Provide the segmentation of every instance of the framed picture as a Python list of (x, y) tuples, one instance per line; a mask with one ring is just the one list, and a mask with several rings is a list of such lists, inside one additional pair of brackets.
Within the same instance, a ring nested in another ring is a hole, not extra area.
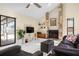
[(57, 24), (56, 18), (51, 18), (50, 21), (50, 26), (56, 26)]
[(67, 35), (74, 35), (74, 18), (67, 18)]

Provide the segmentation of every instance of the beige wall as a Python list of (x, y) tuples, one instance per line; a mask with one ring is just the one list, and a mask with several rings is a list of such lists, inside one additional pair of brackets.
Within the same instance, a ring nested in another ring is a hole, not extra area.
[[(64, 3), (63, 6), (63, 23), (62, 21), (63, 25), (63, 28), (62, 33), (63, 31), (63, 36), (66, 35), (67, 35), (67, 18), (74, 18), (74, 34), (78, 34), (79, 32), (79, 4), (77, 3)], [(58, 29), (58, 25), (59, 27), (58, 22), (58, 8), (56, 6), (56, 8), (50, 11), (49, 14), (50, 14), (49, 18), (57, 18), (57, 26), (53, 27), (50, 27), (50, 29)]]
[(34, 26), (36, 30), (37, 28), (38, 24), (37, 26), (38, 20), (37, 19), (23, 15), (20, 14), (16, 12), (6, 8), (0, 7), (0, 14), (3, 15), (14, 17), (16, 18), (16, 27), (18, 28), (22, 28), (22, 29), (26, 26)]
[[(50, 31), (51, 29), (54, 30), (58, 29), (58, 7), (54, 8), (53, 10), (49, 11), (49, 20), (52, 18), (56, 18), (57, 20), (57, 26), (50, 26), (50, 20), (49, 23), (49, 27)], [(46, 24), (46, 16), (45, 13), (42, 19), (43, 20), (40, 20), (41, 23), (45, 23), (45, 26), (47, 27)], [(44, 29), (39, 29), (39, 31), (43, 33), (47, 33), (47, 31), (48, 29), (46, 28)]]
[(79, 4), (75, 3), (66, 3), (68, 4), (63, 4), (63, 35), (66, 35), (67, 33), (67, 18), (71, 18), (74, 17), (74, 32), (75, 34), (79, 33)]
[[(75, 24), (74, 28), (74, 32), (76, 35), (79, 31), (79, 4), (75, 3), (66, 3), (68, 4), (63, 4), (63, 31), (62, 29), (63, 33), (63, 37), (65, 35), (67, 35), (67, 18), (71, 18), (74, 17), (74, 23), (75, 21), (74, 26)], [(0, 8), (0, 14), (9, 16), (17, 18), (16, 19), (16, 24), (17, 28), (23, 28), (27, 26), (34, 26), (36, 31), (39, 31), (38, 24), (39, 21), (37, 19), (23, 15), (20, 14), (9, 9), (5, 8), (4, 9), (1, 5)], [(55, 18), (56, 16), (58, 22), (58, 10), (55, 8), (54, 10), (50, 11), (50, 18)], [(53, 29), (59, 28), (57, 26), (55, 27), (50, 27)], [(44, 17), (41, 22), (44, 21), (45, 21), (45, 17)]]
[(0, 6), (0, 14), (3, 15), (14, 17), (16, 18), (16, 28), (19, 29), (17, 28), (24, 29), (25, 29), (26, 26), (33, 26), (35, 29), (35, 33), (38, 29), (38, 19), (37, 19), (23, 15), (20, 14), (10, 9), (8, 9), (5, 7)]
[[(49, 29), (54, 29), (52, 30), (57, 29), (58, 29), (58, 16), (59, 14), (58, 7), (55, 8), (49, 12), (49, 19), (54, 18), (56, 18), (57, 22), (56, 20), (57, 25), (56, 26), (49, 26)], [(50, 21), (49, 24), (50, 25)]]
[[(63, 33), (63, 37), (65, 35), (67, 35), (67, 18), (74, 18), (74, 34), (78, 34), (79, 32), (79, 4), (77, 3), (64, 3), (63, 6), (63, 23), (62, 21), (63, 25), (63, 31), (62, 29)], [(50, 18), (55, 18), (56, 16), (57, 20), (58, 21), (58, 9), (56, 8), (54, 9), (50, 12)], [(55, 27), (49, 27), (53, 29), (59, 28), (58, 27), (59, 25)], [(57, 22), (57, 23), (58, 23), (59, 22)]]

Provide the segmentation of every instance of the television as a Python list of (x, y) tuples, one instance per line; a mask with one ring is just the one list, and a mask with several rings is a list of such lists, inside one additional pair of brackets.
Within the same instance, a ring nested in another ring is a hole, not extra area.
[(26, 27), (26, 33), (33, 33), (34, 31), (34, 27)]

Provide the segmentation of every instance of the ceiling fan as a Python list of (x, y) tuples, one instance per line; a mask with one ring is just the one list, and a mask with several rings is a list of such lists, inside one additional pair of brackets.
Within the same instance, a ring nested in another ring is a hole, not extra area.
[[(37, 3), (34, 3), (32, 4), (39, 8), (43, 7)], [(29, 8), (31, 4), (32, 3), (28, 3), (26, 7), (27, 8)]]

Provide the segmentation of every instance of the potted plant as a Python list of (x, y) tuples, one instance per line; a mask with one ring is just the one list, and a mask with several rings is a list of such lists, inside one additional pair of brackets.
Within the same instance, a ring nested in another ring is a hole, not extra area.
[(24, 43), (24, 39), (25, 31), (21, 29), (17, 30), (18, 39), (21, 39), (22, 41), (22, 43)]

